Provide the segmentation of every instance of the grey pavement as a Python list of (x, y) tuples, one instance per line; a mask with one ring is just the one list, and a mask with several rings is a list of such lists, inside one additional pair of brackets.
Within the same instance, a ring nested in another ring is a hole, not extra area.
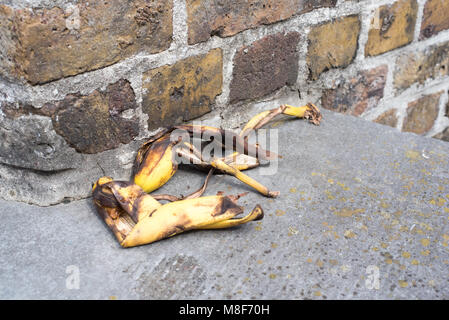
[[(247, 173), (282, 195), (276, 199), (269, 199), (259, 195), (229, 176), (214, 176), (206, 194), (251, 192), (239, 200), (247, 213), (258, 202), (265, 211), (265, 219), (231, 229), (192, 231), (148, 245), (129, 249), (121, 248), (107, 227), (97, 216), (90, 199), (49, 207), (38, 207), (14, 202), (0, 201), (2, 220), (0, 236), (0, 299), (82, 299), (315, 299), (449, 299), (449, 143), (406, 133), (360, 119), (325, 111), (322, 125), (317, 127), (300, 120), (276, 121), (270, 126), (278, 130), (280, 158), (276, 175), (262, 175), (267, 166), (251, 170)], [(158, 193), (186, 194), (202, 185), (204, 173), (182, 169)]]

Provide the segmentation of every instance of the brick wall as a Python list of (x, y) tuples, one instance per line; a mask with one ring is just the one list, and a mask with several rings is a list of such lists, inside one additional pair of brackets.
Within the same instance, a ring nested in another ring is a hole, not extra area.
[(449, 0), (277, 0), (223, 1), (201, 0), (113, 0), (103, 1), (73, 0), (0, 0), (0, 176), (6, 181), (0, 189), (0, 197), (42, 204), (48, 204), (89, 195), (89, 183), (103, 173), (117, 177), (128, 175), (137, 144), (161, 127), (198, 118), (218, 119), (222, 126), (236, 127), (249, 118), (257, 102), (294, 97), (299, 104), (311, 101), (324, 108), (361, 117), (405, 131), (449, 140)]

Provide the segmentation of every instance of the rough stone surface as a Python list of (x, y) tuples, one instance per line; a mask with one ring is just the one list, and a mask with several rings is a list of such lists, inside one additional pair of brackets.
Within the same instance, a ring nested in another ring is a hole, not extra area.
[(91, 191), (91, 184), (100, 176), (107, 174), (114, 174), (128, 179), (136, 150), (141, 142), (133, 141), (139, 133), (139, 122), (134, 113), (136, 105), (133, 91), (128, 81), (121, 80), (108, 86), (104, 91), (96, 90), (87, 95), (73, 94), (60, 101), (47, 104), (39, 109), (27, 104), (9, 105), (1, 105), (0, 110), (0, 198), (20, 201), (41, 205), (49, 205), (70, 199), (78, 199), (88, 197)]
[(445, 130), (438, 134), (433, 137), (439, 139), (449, 142), (449, 127), (445, 129)]
[(322, 106), (327, 109), (358, 116), (375, 107), (384, 94), (384, 89), (388, 72), (388, 68), (385, 64), (381, 66), (370, 70), (361, 72), (355, 77), (346, 81), (343, 78), (340, 83), (333, 88), (324, 90), (322, 98)]
[(35, 9), (13, 9), (4, 5), (0, 5), (0, 40), (2, 44), (0, 51), (0, 74), (11, 78), (23, 77), (32, 84), (42, 83), (96, 69), (107, 66), (141, 51), (152, 53), (163, 51), (169, 47), (172, 39), (172, 1), (157, 0), (153, 1), (123, 1), (115, 0), (98, 2), (83, 0), (74, 5), (69, 5), (64, 9), (59, 7)]
[[(417, 0), (400, 0), (391, 5), (380, 6), (376, 20), (373, 19), (369, 33), (368, 41), (365, 48), (365, 54), (368, 56), (375, 56), (403, 46), (413, 41), (418, 8)], [(375, 26), (375, 22), (379, 24)]]
[(396, 109), (392, 109), (383, 113), (377, 118), (373, 121), (380, 124), (387, 125), (391, 127), (396, 127), (398, 122), (397, 111)]
[[(133, 162), (135, 157), (135, 152), (143, 141), (135, 141), (115, 149), (92, 155), (77, 153), (74, 149), (69, 147), (65, 141), (52, 130), (51, 135), (42, 130), (41, 135), (37, 136), (34, 149), (30, 146), (28, 150), (31, 154), (24, 156), (23, 160), (15, 160), (14, 164), (9, 164), (2, 158), (0, 162), (0, 199), (12, 200), (44, 206), (52, 205), (77, 199), (82, 199), (91, 196), (91, 185), (101, 176), (108, 175), (123, 179), (129, 179)], [(38, 116), (30, 119), (24, 118), (25, 123), (19, 121), (18, 124), (31, 124), (39, 126), (47, 125), (51, 127), (51, 119)], [(46, 145), (54, 147), (55, 152), (48, 152), (48, 149), (44, 149)], [(38, 153), (34, 153), (35, 150), (41, 151), (45, 158)]]
[[(262, 175), (262, 167), (247, 173), (282, 195), (276, 199), (268, 199), (257, 194), (229, 176), (214, 176), (207, 191), (211, 195), (223, 190), (226, 194), (250, 193), (238, 201), (248, 213), (258, 202), (266, 212), (263, 220), (227, 230), (202, 230), (185, 233), (150, 245), (123, 250), (94, 210), (90, 199), (47, 208), (41, 208), (13, 202), (0, 201), (4, 229), (0, 234), (0, 299), (49, 298), (72, 299), (293, 299), (449, 299), (448, 269), (449, 203), (448, 146), (446, 142), (405, 133), (357, 118), (325, 111), (322, 125), (317, 127), (300, 120), (289, 120), (273, 126), (278, 129), (280, 158), (276, 176)], [(183, 169), (179, 171), (161, 192), (176, 194), (189, 192), (202, 184), (205, 175)], [(76, 275), (79, 270), (79, 290), (65, 286)]]
[[(13, 167), (44, 171), (48, 172), (64, 170), (72, 168), (75, 164), (81, 160), (81, 156), (68, 146), (66, 141), (54, 131), (52, 122), (50, 118), (37, 115), (24, 115), (17, 118), (4, 117), (0, 119), (0, 164), (8, 165)], [(22, 184), (17, 184), (19, 189)]]
[(300, 37), (299, 33), (292, 32), (285, 35), (281, 34), (270, 35), (259, 40), (248, 46), (242, 47), (236, 52), (233, 63), (234, 64), (232, 80), (230, 86), (230, 102), (233, 103), (237, 101), (261, 97), (270, 93), (286, 85), (291, 85), (295, 84), (298, 74), (298, 56), (297, 47)]
[[(38, 109), (28, 105), (16, 108), (9, 106), (4, 106), (4, 113), (13, 118), (28, 114), (36, 114), (51, 117), (54, 131), (65, 139), (69, 146), (81, 153), (97, 153), (116, 148), (121, 144), (126, 144), (132, 141), (139, 133), (139, 119), (134, 115), (125, 115), (130, 111), (137, 108), (134, 92), (127, 80), (121, 80), (108, 86), (105, 91), (95, 90), (90, 94), (84, 96), (80, 94), (70, 94), (64, 100), (45, 104), (42, 108)], [(4, 133), (6, 140), (2, 141), (6, 144), (5, 153), (20, 159), (29, 157), (24, 154), (30, 152), (29, 148), (35, 146), (29, 140), (33, 141), (43, 132), (49, 131), (30, 126), (27, 130), (31, 133), (27, 135)], [(41, 148), (48, 149), (53, 152), (55, 147), (41, 142)], [(34, 153), (42, 153), (35, 150)], [(21, 143), (17, 144), (20, 139)]]
[(145, 92), (142, 103), (144, 112), (149, 115), (148, 122), (149, 129), (155, 129), (163, 126), (167, 126), (193, 119), (211, 111), (212, 105), (214, 104), (216, 96), (222, 92), (223, 73), (222, 53), (221, 49), (214, 49), (204, 55), (193, 56), (177, 62), (173, 65), (169, 66), (165, 66), (148, 71), (143, 76), (143, 88)]
[(358, 16), (347, 16), (349, 17), (340, 18), (330, 22), (313, 27), (309, 34), (308, 45), (307, 63), (309, 70), (309, 78), (316, 81), (321, 73), (333, 68), (346, 67), (353, 61), (356, 55), (360, 30), (360, 22)]
[(445, 141), (449, 142), (449, 127), (445, 129), (445, 130), (438, 134), (433, 137), (444, 141)]
[(439, 103), (442, 92), (439, 92), (434, 94), (425, 96), (416, 101), (409, 103), (407, 110), (407, 114), (403, 124), (402, 131), (409, 132), (413, 132), (419, 134), (423, 134), (429, 131), (433, 126), (436, 119), (437, 119), (439, 107)]
[(307, 12), (320, 7), (332, 7), (336, 5), (337, 0), (251, 0), (223, 1), (219, 2), (212, 0), (187, 0), (188, 26), (188, 38), (189, 44), (193, 44), (205, 41), (215, 34), (221, 37), (228, 37), (247, 29), (254, 28), (260, 25), (270, 24), (287, 19), (297, 14)]
[(421, 26), (421, 30), (420, 37), (421, 40), (431, 37), (437, 34), (443, 30), (449, 29), (449, 18), (448, 20), (449, 12), (449, 2), (442, 0), (428, 0), (426, 3), (424, 8), (423, 19)]
[(64, 7), (78, 2), (80, 0), (0, 0), (0, 3), (3, 4), (16, 8), (52, 8), (57, 6), (60, 7)]
[(399, 91), (406, 89), (416, 83), (423, 84), (428, 80), (437, 78), (449, 75), (449, 42), (441, 43), (416, 52), (408, 52), (400, 55), (396, 62), (396, 68), (394, 72), (394, 86)]

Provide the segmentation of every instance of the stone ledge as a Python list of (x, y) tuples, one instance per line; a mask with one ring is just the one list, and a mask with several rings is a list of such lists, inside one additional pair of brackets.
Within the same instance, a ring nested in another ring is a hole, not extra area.
[[(108, 299), (108, 297), (150, 299), (183, 298), (248, 299), (443, 299), (449, 296), (447, 272), (449, 261), (448, 247), (449, 185), (449, 146), (446, 142), (397, 131), (388, 127), (324, 110), (322, 126), (316, 127), (300, 120), (274, 122), (271, 126), (279, 130), (279, 152), (282, 156), (276, 176), (260, 176), (261, 167), (247, 173), (273, 189), (283, 192), (277, 200), (268, 199), (252, 192), (239, 200), (246, 212), (259, 202), (267, 213), (262, 221), (248, 224), (232, 230), (188, 232), (154, 244), (131, 249), (121, 249), (102, 221), (97, 217), (90, 199), (47, 208), (41, 208), (13, 202), (0, 201), (4, 227), (0, 237), (1, 268), (0, 279), (0, 298)], [(200, 186), (204, 176), (195, 171), (181, 170), (160, 192), (186, 193)], [(234, 194), (250, 190), (231, 177), (215, 175), (206, 194), (214, 194), (218, 191)], [(78, 266), (80, 273), (80, 290), (66, 290), (67, 266)], [(380, 275), (379, 291), (372, 287), (372, 274), (377, 266)]]

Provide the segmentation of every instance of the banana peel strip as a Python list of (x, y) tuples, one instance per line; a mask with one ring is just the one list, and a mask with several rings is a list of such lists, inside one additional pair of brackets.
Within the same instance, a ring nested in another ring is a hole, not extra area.
[[(235, 158), (226, 159), (235, 170), (223, 170), (223, 168), (230, 166), (226, 164), (222, 167), (218, 168), (212, 162), (208, 162), (202, 158), (201, 153), (197, 150), (190, 143), (183, 141), (181, 135), (172, 141), (171, 134), (172, 130), (167, 130), (162, 134), (152, 138), (140, 148), (137, 154), (133, 169), (133, 178), (134, 183), (140, 186), (145, 192), (150, 193), (164, 185), (176, 172), (178, 168), (178, 164), (174, 157), (176, 153), (191, 163), (200, 167), (211, 169), (215, 168), (229, 174), (232, 174), (245, 183), (258, 190), (266, 190), (263, 188), (259, 188), (260, 184), (253, 179), (248, 179), (246, 175), (241, 174), (239, 168), (245, 170), (258, 165), (257, 158), (252, 158), (252, 156), (244, 155)], [(224, 132), (234, 138), (234, 146), (243, 145), (249, 153), (254, 152), (256, 156), (261, 152), (267, 156), (273, 156), (273, 154), (264, 150), (257, 145), (250, 145), (242, 138), (236, 134), (231, 132), (215, 128), (203, 126), (179, 126), (176, 128), (185, 130), (194, 136), (198, 130), (201, 134), (205, 132), (211, 133)], [(273, 194), (268, 192), (261, 192), (266, 195)], [(241, 165), (233, 161), (241, 161)], [(235, 175), (234, 171), (239, 173)], [(239, 178), (244, 176), (244, 179)]]
[(258, 204), (252, 212), (242, 218), (234, 218), (243, 212), (243, 208), (235, 203), (231, 197), (221, 195), (201, 197), (192, 199), (181, 200), (162, 205), (150, 195), (145, 193), (138, 185), (125, 181), (114, 181), (110, 178), (102, 177), (94, 184), (93, 199), (99, 215), (105, 222), (114, 234), (122, 247), (132, 247), (147, 244), (182, 233), (189, 230), (198, 229), (219, 229), (232, 227), (263, 218), (263, 210)]
[(247, 140), (250, 131), (259, 129), (272, 120), (277, 116), (282, 114), (305, 119), (309, 120), (309, 122), (315, 125), (319, 125), (322, 119), (322, 115), (319, 109), (313, 103), (308, 103), (307, 105), (299, 107), (295, 107), (290, 105), (281, 105), (280, 107), (262, 112), (251, 118), (241, 131), (240, 136)]
[[(270, 196), (276, 195), (262, 187), (253, 179), (249, 178), (239, 171), (250, 169), (259, 165), (259, 159), (266, 160), (272, 160), (278, 157), (275, 153), (265, 150), (259, 144), (250, 144), (247, 139), (250, 132), (258, 129), (270, 121), (279, 114), (283, 114), (300, 118), (304, 118), (317, 125), (321, 122), (321, 113), (317, 107), (310, 103), (305, 106), (295, 107), (288, 105), (282, 105), (278, 108), (260, 113), (252, 118), (238, 135), (232, 131), (203, 125), (182, 125), (164, 129), (152, 137), (139, 148), (134, 164), (132, 177), (134, 182), (143, 188), (145, 192), (150, 193), (164, 185), (176, 172), (179, 164), (173, 159), (176, 154), (204, 171), (214, 167), (220, 173), (232, 174), (245, 183), (256, 189), (265, 195)], [(233, 148), (234, 154), (224, 158), (224, 162), (236, 171), (229, 168), (224, 169), (224, 164), (219, 168), (210, 161), (203, 159), (200, 151), (196, 150), (194, 146), (182, 139), (186, 136), (200, 139), (218, 144), (222, 148)], [(171, 137), (175, 130), (181, 130), (176, 133), (176, 137)], [(228, 142), (233, 142), (229, 147)]]

